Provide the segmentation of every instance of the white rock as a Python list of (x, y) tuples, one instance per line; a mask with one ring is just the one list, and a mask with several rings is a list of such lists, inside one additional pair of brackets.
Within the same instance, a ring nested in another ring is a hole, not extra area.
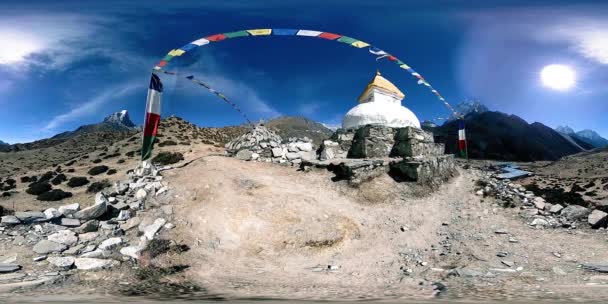
[(54, 219), (59, 217), (62, 216), (62, 213), (58, 210), (55, 208), (49, 208), (44, 211), (44, 215), (45, 214), (47, 220)]
[(283, 157), (285, 153), (285, 152), (282, 148), (278, 147), (276, 148), (272, 148), (271, 151), (273, 156), (276, 157)]
[(87, 258), (76, 258), (75, 261), (76, 268), (80, 270), (92, 270), (105, 269), (110, 268), (119, 264), (118, 262), (110, 259)]
[(49, 257), (47, 260), (49, 263), (57, 267), (64, 268), (70, 268), (74, 263), (76, 258), (69, 256), (66, 257)]
[(78, 203), (74, 203), (72, 204), (64, 205), (59, 207), (58, 210), (59, 212), (65, 216), (67, 216), (76, 213), (79, 209), (80, 211), (80, 206)]
[(129, 210), (121, 210), (118, 215), (116, 219), (116, 220), (121, 221), (125, 221), (131, 218), (132, 216), (131, 211)]
[(540, 210), (544, 210), (546, 205), (545, 200), (540, 197), (536, 197), (534, 200), (534, 204), (536, 208)]
[(298, 158), (300, 158), (300, 154), (295, 152), (289, 152), (285, 155), (288, 160), (300, 159)]
[(297, 144), (296, 142), (296, 147), (301, 151), (303, 151), (308, 152), (313, 150), (312, 144), (309, 142), (298, 142)]
[(162, 218), (158, 218), (151, 224), (144, 228), (144, 235), (148, 240), (152, 240), (153, 239), (155, 234), (159, 231), (166, 222), (166, 220)]
[(87, 232), (89, 233), (85, 233), (81, 234), (78, 236), (81, 241), (86, 242), (92, 241), (99, 237), (99, 233), (95, 232)]
[(559, 204), (555, 204), (554, 206), (553, 204), (549, 210), (550, 213), (558, 213), (564, 208), (563, 206)]
[(102, 242), (98, 247), (99, 249), (104, 250), (111, 250), (123, 243), (122, 239), (118, 237), (114, 237), (116, 238), (110, 238)]
[(164, 228), (169, 230), (174, 228), (176, 226), (172, 223), (168, 223), (164, 225)]
[(147, 197), (147, 193), (144, 189), (140, 189), (136, 191), (135, 197), (137, 200), (141, 200), (143, 201)]
[(598, 228), (604, 226), (605, 226), (608, 221), (608, 213), (604, 212), (600, 210), (593, 210), (589, 216), (588, 217), (588, 222), (592, 227), (593, 228)]
[(95, 196), (95, 205), (104, 204), (105, 202), (105, 204), (109, 203), (109, 201), (106, 197), (102, 192), (98, 192)]
[(547, 220), (539, 218), (535, 218), (530, 225), (538, 227), (545, 227), (549, 226), (549, 222)]
[(63, 244), (68, 246), (72, 246), (78, 242), (78, 238), (74, 232), (69, 230), (61, 230), (57, 232), (48, 236), (48, 240), (56, 243)]
[(161, 187), (157, 192), (156, 195), (157, 196), (168, 191), (168, 187), (166, 186)]
[(95, 250), (81, 254), (80, 257), (87, 258), (102, 258), (109, 257), (110, 255), (110, 253), (106, 251), (98, 249)]
[(481, 196), (484, 194), (483, 190), (478, 190), (476, 193), (476, 195)]

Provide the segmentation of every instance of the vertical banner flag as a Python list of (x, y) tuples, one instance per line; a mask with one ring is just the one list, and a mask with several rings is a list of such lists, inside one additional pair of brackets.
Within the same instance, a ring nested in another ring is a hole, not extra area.
[(460, 120), (459, 123), (459, 127), (458, 134), (459, 140), (458, 144), (461, 157), (468, 159), (467, 146), (465, 128), (465, 124), (464, 120)]
[(156, 74), (152, 73), (147, 98), (145, 119), (144, 121), (143, 138), (141, 152), (142, 162), (150, 157), (156, 137), (160, 121), (161, 101), (163, 86), (159, 78)]

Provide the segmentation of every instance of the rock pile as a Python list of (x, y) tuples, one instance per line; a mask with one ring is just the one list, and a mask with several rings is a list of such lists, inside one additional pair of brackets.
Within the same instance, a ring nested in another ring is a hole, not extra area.
[(608, 223), (608, 213), (600, 210), (595, 210), (577, 205), (569, 205), (565, 206), (557, 202), (547, 202), (543, 197), (537, 196), (531, 191), (527, 191), (522, 185), (506, 180), (500, 180), (494, 177), (492, 173), (482, 173), (478, 182), (479, 189), (476, 190), (476, 194), (480, 196), (490, 196), (495, 198), (501, 202), (504, 207), (519, 207), (522, 211), (522, 215), (529, 220), (529, 225), (539, 228), (576, 228), (578, 224), (585, 222), (593, 228), (605, 228)]
[(309, 160), (316, 159), (316, 153), (311, 139), (307, 138), (289, 138), (286, 142), (277, 134), (262, 125), (257, 126), (241, 136), (228, 143), (225, 147), (228, 154), (242, 160), (253, 161), (271, 162), (283, 164), (298, 165), (304, 160)]
[[(145, 249), (149, 241), (155, 238), (160, 229), (171, 229), (165, 218), (157, 218), (153, 221), (143, 217), (149, 208), (146, 203), (153, 198), (167, 192), (168, 188), (158, 170), (153, 165), (148, 164), (131, 172), (129, 181), (116, 182), (111, 190), (97, 193), (93, 205), (82, 209), (79, 203), (66, 205), (56, 208), (49, 208), (41, 212), (34, 211), (20, 212), (2, 217), (0, 227), (0, 242), (8, 242), (32, 245), (35, 255), (34, 262), (47, 262), (60, 270), (68, 270), (72, 268), (79, 270), (92, 270), (110, 268), (121, 264), (118, 252), (123, 255), (123, 260), (138, 259), (141, 251)], [(135, 227), (143, 234), (139, 239)]]

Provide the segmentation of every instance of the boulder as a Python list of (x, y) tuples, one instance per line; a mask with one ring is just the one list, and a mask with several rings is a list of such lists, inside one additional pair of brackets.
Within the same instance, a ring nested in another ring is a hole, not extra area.
[(5, 215), (7, 216), (2, 216), (1, 219), (0, 223), (3, 225), (13, 225), (20, 224), (21, 222), (16, 216), (10, 215)]
[(97, 249), (95, 250), (89, 251), (84, 253), (80, 255), (80, 257), (85, 258), (105, 258), (110, 256), (111, 254), (108, 252), (103, 250)]
[(301, 151), (297, 153), (299, 154), (299, 156), (302, 160), (307, 161), (315, 160), (317, 157), (316, 152), (314, 151)]
[(33, 248), (34, 253), (43, 254), (54, 253), (61, 252), (67, 249), (67, 246), (63, 244), (58, 243), (48, 240), (40, 240)]
[(105, 203), (100, 203), (102, 204), (97, 204), (81, 210), (73, 214), (73, 217), (78, 219), (87, 220), (95, 219), (100, 217), (106, 213), (107, 209), (107, 204)]
[(292, 160), (300, 158), (300, 154), (295, 152), (287, 152), (289, 153), (285, 153), (287, 154), (285, 155), (288, 160)]
[(85, 242), (93, 241), (94, 240), (98, 237), (99, 237), (99, 233), (95, 232), (87, 232), (89, 233), (85, 233), (79, 234), (79, 237), (80, 241)]
[(540, 197), (536, 197), (533, 202), (536, 208), (540, 210), (544, 210), (546, 205), (546, 204), (545, 200)]
[(251, 160), (252, 158), (253, 152), (247, 149), (243, 149), (243, 150), (238, 151), (235, 156), (237, 159), (244, 160)]
[(283, 157), (284, 155), (284, 150), (282, 148), (278, 147), (271, 149), (272, 155), (274, 157)]
[(75, 245), (78, 241), (78, 238), (74, 232), (69, 230), (62, 230), (48, 236), (48, 240), (56, 243), (63, 244), (69, 246)]
[(43, 212), (35, 211), (28, 211), (26, 212), (15, 212), (14, 215), (16, 217), (22, 222), (29, 223), (44, 221), (46, 220), (46, 216)]
[(99, 221), (97, 220), (89, 220), (81, 225), (77, 228), (74, 229), (74, 231), (80, 234), (84, 233), (93, 232), (97, 231), (99, 226)]
[(138, 189), (135, 195), (135, 197), (136, 199), (142, 201), (147, 197), (147, 193), (146, 190), (142, 189)]
[(591, 228), (596, 228), (605, 227), (608, 222), (608, 213), (604, 212), (600, 210), (592, 210), (594, 211), (590, 213), (588, 217), (588, 223), (593, 227)]
[(153, 223), (149, 225), (144, 228), (144, 235), (148, 240), (152, 240), (153, 239), (155, 234), (161, 229), (166, 222), (166, 220), (162, 218), (157, 218)]
[(141, 223), (141, 219), (138, 217), (133, 217), (129, 219), (123, 224), (119, 226), (121, 227), (120, 228), (126, 231), (131, 229), (137, 226)]
[(591, 212), (589, 209), (582, 206), (576, 205), (570, 205), (561, 210), (561, 216), (571, 221), (581, 221), (586, 219)]
[(554, 214), (558, 213), (564, 208), (563, 206), (559, 204), (554, 204), (556, 205), (552, 205), (549, 209), (549, 212)]
[(74, 263), (76, 258), (68, 256), (66, 257), (49, 257), (47, 260), (49, 263), (57, 267), (67, 269), (71, 267)]
[(312, 143), (308, 142), (296, 142), (295, 145), (299, 151), (303, 151), (308, 152), (312, 151), (313, 149)]
[(62, 226), (71, 227), (76, 227), (80, 226), (80, 221), (79, 219), (67, 218), (62, 218), (60, 223)]
[(119, 264), (117, 261), (109, 259), (87, 258), (76, 258), (75, 261), (76, 268), (80, 270), (94, 270), (105, 269), (110, 268)]
[(104, 193), (100, 192), (98, 192), (95, 196), (95, 205), (104, 204), (109, 204), (109, 200), (107, 198)]
[(21, 266), (17, 264), (11, 263), (0, 263), (0, 273), (8, 273), (17, 271), (21, 269)]
[(65, 216), (69, 216), (75, 213), (79, 210), (80, 210), (80, 206), (78, 203), (74, 203), (72, 204), (64, 205), (59, 207), (58, 210), (61, 214)]
[(49, 220), (61, 217), (62, 215), (61, 211), (60, 213), (56, 208), (48, 208), (42, 213), (44, 213), (47, 220)]
[(116, 238), (110, 238), (103, 241), (98, 247), (99, 249), (104, 250), (111, 250), (122, 244), (122, 239), (118, 237), (114, 237)]
[(116, 219), (118, 221), (125, 221), (131, 218), (132, 216), (131, 211), (129, 210), (121, 210), (118, 215)]

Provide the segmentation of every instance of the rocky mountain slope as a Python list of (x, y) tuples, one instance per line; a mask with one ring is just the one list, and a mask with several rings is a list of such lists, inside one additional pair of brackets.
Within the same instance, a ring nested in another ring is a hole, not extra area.
[(587, 129), (576, 132), (571, 128), (567, 126), (557, 126), (555, 130), (573, 139), (579, 144), (587, 149), (600, 148), (608, 146), (608, 140), (599, 135), (598, 133), (592, 130)]
[(323, 140), (329, 138), (334, 132), (320, 123), (313, 121), (304, 117), (296, 117), (286, 116), (284, 117), (280, 117), (269, 121), (265, 123), (266, 126), (274, 131), (284, 139), (286, 140), (292, 137), (297, 137), (301, 138), (306, 137), (310, 138), (316, 146), (320, 146)]
[[(465, 117), (469, 157), (481, 159), (489, 159), (513, 161), (523, 161), (556, 160), (566, 155), (582, 152), (580, 148), (566, 139), (554, 130), (538, 122), (529, 124), (518, 116), (495, 112), (486, 112), (482, 113), (472, 113)], [(446, 144), (446, 153), (458, 153), (458, 121), (450, 121), (440, 126), (432, 129), (437, 141)]]

